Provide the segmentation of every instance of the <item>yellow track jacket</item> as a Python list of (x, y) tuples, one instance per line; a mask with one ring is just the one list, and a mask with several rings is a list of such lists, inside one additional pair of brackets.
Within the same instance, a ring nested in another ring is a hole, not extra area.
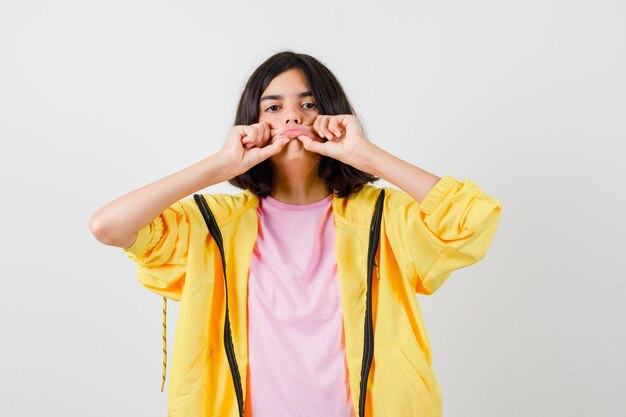
[[(439, 386), (431, 367), (431, 348), (416, 296), (433, 294), (455, 270), (471, 265), (485, 257), (499, 221), (502, 202), (484, 193), (471, 179), (461, 182), (450, 176), (443, 176), (420, 204), (401, 189), (369, 185), (345, 198), (332, 197), (336, 242), (335, 248), (341, 300), (349, 381), (355, 414), (361, 417), (441, 417), (442, 398)], [(169, 299), (180, 301), (168, 391), (168, 417), (244, 417), (248, 365), (247, 336), (247, 284), (250, 261), (257, 234), (257, 197), (247, 190), (237, 194), (202, 194), (175, 202), (139, 231), (136, 241), (123, 251), (136, 262), (139, 282), (148, 289)], [(381, 204), (380, 238), (371, 255), (372, 222), (379, 195)], [(207, 210), (201, 210), (200, 200), (206, 201), (223, 240), (218, 243), (208, 229)]]

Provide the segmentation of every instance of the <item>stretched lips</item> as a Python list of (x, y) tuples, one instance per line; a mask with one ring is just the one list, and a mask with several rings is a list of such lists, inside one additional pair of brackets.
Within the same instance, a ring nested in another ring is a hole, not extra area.
[(280, 133), (285, 136), (297, 136), (303, 134), (311, 135), (310, 134), (306, 129), (299, 127), (294, 127), (296, 128), (291, 128)]

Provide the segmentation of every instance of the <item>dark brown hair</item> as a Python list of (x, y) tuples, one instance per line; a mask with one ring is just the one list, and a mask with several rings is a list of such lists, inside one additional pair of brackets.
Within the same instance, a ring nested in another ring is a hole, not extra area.
[[(304, 72), (320, 115), (352, 114), (356, 115), (340, 83), (327, 67), (310, 55), (288, 51), (279, 52), (271, 56), (254, 71), (248, 80), (242, 93), (237, 109), (234, 125), (249, 125), (259, 122), (259, 103), (261, 95), (273, 78), (283, 72), (292, 68), (299, 68)], [(363, 184), (380, 180), (377, 176), (364, 172), (330, 157), (321, 154), (318, 172), (318, 176), (323, 179), (328, 187), (339, 197), (345, 197), (361, 189)], [(262, 197), (269, 195), (271, 190), (273, 178), (272, 169), (272, 161), (268, 158), (245, 172), (227, 181), (232, 185), (242, 189), (248, 189), (256, 195)]]

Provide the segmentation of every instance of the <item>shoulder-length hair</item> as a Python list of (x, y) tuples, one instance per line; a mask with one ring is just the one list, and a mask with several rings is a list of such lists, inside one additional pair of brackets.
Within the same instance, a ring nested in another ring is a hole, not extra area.
[[(304, 73), (318, 110), (321, 115), (355, 114), (353, 109), (340, 83), (327, 67), (310, 55), (288, 51), (282, 51), (273, 55), (260, 65), (252, 74), (248, 80), (242, 93), (237, 109), (234, 125), (250, 125), (258, 122), (260, 97), (274, 77), (291, 68), (300, 68)], [(367, 173), (329, 157), (321, 155), (318, 171), (318, 175), (334, 193), (338, 197), (345, 197), (360, 190), (364, 184), (380, 180), (377, 176)], [(248, 189), (259, 197), (269, 196), (272, 186), (273, 177), (272, 170), (272, 161), (268, 158), (245, 172), (227, 181), (232, 185), (242, 189)]]

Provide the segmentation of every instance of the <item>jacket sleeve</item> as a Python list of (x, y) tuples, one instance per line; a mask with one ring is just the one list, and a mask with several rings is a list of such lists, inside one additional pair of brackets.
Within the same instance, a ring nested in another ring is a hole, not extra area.
[(433, 294), (446, 280), (453, 271), (473, 264), (485, 257), (498, 224), (501, 211), (501, 201), (486, 194), (479, 186), (469, 179), (461, 182), (450, 176), (443, 176), (419, 203), (403, 190), (396, 190), (390, 194), (387, 206), (386, 226), (391, 244), (403, 271), (409, 278), (416, 292), (428, 295)]
[(127, 256), (136, 262), (137, 270), (137, 276), (140, 283), (151, 291), (166, 297), (179, 301), (181, 297), (187, 268), (187, 260), (190, 230), (190, 224), (188, 214), (179, 202), (175, 202), (161, 213), (149, 223), (139, 230), (136, 240), (131, 246), (123, 249)]

